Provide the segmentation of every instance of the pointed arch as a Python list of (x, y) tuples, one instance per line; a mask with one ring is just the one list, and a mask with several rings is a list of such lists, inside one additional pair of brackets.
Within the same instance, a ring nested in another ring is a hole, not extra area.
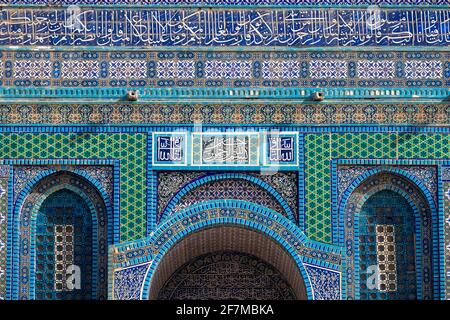
[[(155, 293), (151, 292), (152, 287), (155, 283), (155, 275), (161, 263), (173, 248), (193, 234), (201, 234), (202, 231), (214, 229), (216, 227), (233, 227), (243, 228), (246, 230), (259, 233), (264, 239), (272, 241), (288, 256), (294, 264), (295, 269), (303, 280), (307, 299), (313, 299), (313, 293), (308, 274), (303, 264), (302, 257), (296, 253), (296, 248), (280, 235), (272, 231), (267, 225), (276, 221), (285, 224), (290, 224), (292, 231), (296, 233), (297, 238), (301, 245), (306, 245), (308, 241), (305, 235), (301, 233), (295, 225), (290, 222), (284, 217), (270, 209), (250, 203), (239, 201), (228, 202), (226, 201), (216, 200), (207, 202), (194, 204), (180, 212), (174, 217), (164, 222), (153, 237), (158, 244), (170, 234), (170, 240), (166, 242), (160, 249), (157, 255), (152, 258), (152, 263), (147, 272), (141, 291), (141, 299), (145, 299), (154, 298)], [(174, 221), (195, 220), (198, 215), (205, 217), (210, 214), (210, 218), (197, 224), (191, 226), (182, 232), (174, 234), (170, 231)], [(241, 210), (245, 210), (251, 213), (266, 215), (268, 219), (260, 223), (253, 222), (240, 218), (238, 212)], [(227, 211), (229, 218), (216, 218), (212, 212), (216, 209)]]
[(343, 262), (344, 268), (348, 271), (344, 274), (343, 285), (344, 297), (351, 299), (360, 299), (360, 293), (359, 288), (361, 284), (359, 276), (360, 261), (359, 234), (359, 222), (361, 210), (365, 203), (373, 196), (382, 190), (390, 190), (405, 199), (413, 211), (414, 226), (416, 230), (415, 246), (418, 253), (416, 260), (417, 274), (417, 299), (432, 299), (439, 296), (439, 290), (438, 281), (433, 281), (435, 277), (439, 277), (438, 248), (438, 238), (437, 213), (434, 201), (428, 189), (412, 175), (398, 168), (380, 167), (370, 170), (353, 182), (343, 194), (339, 207), (339, 231), (342, 236), (341, 240), (346, 249), (346, 257)]
[(12, 266), (11, 279), (23, 279), (19, 282), (9, 282), (12, 299), (35, 299), (35, 274), (37, 249), (36, 244), (36, 236), (37, 216), (44, 201), (56, 193), (65, 190), (72, 192), (82, 199), (89, 209), (92, 219), (92, 278), (91, 283), (92, 291), (92, 297), (96, 299), (107, 299), (107, 249), (113, 238), (112, 227), (108, 222), (112, 219), (112, 212), (108, 197), (104, 197), (104, 191), (99, 188), (98, 183), (94, 184), (86, 177), (71, 171), (64, 171), (48, 170), (41, 173), (29, 182), (19, 195), (14, 206), (12, 231)]

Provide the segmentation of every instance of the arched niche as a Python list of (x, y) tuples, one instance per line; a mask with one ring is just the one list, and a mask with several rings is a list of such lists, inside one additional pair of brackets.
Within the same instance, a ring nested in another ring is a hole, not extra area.
[[(18, 197), (15, 209), (13, 244), (13, 263), (12, 274), (13, 278), (21, 278), (20, 282), (12, 285), (12, 298), (20, 299), (107, 299), (107, 285), (108, 237), (108, 210), (101, 194), (95, 186), (85, 178), (72, 172), (60, 171), (45, 176), (35, 183), (26, 187)], [(67, 275), (78, 266), (80, 268), (82, 289), (65, 287), (72, 293), (65, 292), (56, 285), (57, 280), (61, 280), (61, 272)], [(55, 271), (58, 267), (58, 258), (62, 255), (63, 260), (69, 260), (62, 265), (66, 270)], [(85, 222), (77, 225), (76, 219), (81, 219)], [(42, 290), (48, 280), (48, 290)], [(63, 243), (62, 251), (56, 250)], [(84, 259), (79, 255), (85, 255)], [(62, 237), (62, 241), (57, 241)]]
[[(345, 236), (346, 255), (345, 259), (346, 277), (345, 282), (347, 299), (432, 299), (436, 294), (433, 276), (435, 266), (434, 257), (437, 253), (435, 249), (432, 222), (433, 210), (430, 202), (422, 191), (414, 182), (398, 173), (388, 172), (378, 172), (366, 178), (353, 188), (348, 198), (344, 200), (344, 211), (343, 228)], [(379, 281), (375, 283), (376, 275), (374, 271), (378, 272)]]

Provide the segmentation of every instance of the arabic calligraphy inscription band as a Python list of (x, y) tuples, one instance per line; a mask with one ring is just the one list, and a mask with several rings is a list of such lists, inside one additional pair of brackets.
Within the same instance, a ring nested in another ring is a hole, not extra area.
[(3, 9), (0, 13), (0, 45), (55, 46), (234, 46), (337, 46), (341, 47), (364, 46), (447, 46), (450, 42), (450, 9), (382, 9), (371, 14), (365, 9), (234, 9), (142, 9), (138, 10), (126, 9), (79, 9), (75, 10), (57, 9)]

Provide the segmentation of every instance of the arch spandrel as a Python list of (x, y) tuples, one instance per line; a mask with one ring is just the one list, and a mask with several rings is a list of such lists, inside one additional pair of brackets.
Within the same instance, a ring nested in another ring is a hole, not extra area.
[[(182, 209), (198, 202), (213, 200), (246, 201), (267, 207), (282, 214), (292, 221), (297, 221), (297, 177), (295, 173), (277, 173), (282, 176), (277, 180), (273, 181), (264, 181), (264, 177), (252, 172), (239, 172), (221, 173), (213, 172), (205, 175), (201, 173), (182, 173), (184, 176), (178, 177), (179, 173), (173, 172), (171, 173), (162, 173), (170, 178), (185, 180), (184, 184), (178, 185), (179, 189), (175, 192), (169, 192), (163, 189), (159, 189), (159, 193), (163, 194), (167, 193), (171, 194), (170, 200), (166, 199), (159, 213), (159, 222), (164, 221), (169, 216)], [(283, 187), (279, 186), (283, 183)]]

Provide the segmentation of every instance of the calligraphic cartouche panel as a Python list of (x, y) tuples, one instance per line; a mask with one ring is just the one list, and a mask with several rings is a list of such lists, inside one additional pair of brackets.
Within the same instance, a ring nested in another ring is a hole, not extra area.
[[(153, 145), (153, 166), (157, 167), (162, 166), (189, 166), (193, 165), (198, 166), (268, 166), (293, 167), (298, 166), (299, 162), (298, 155), (298, 132), (283, 132), (269, 131), (264, 133), (252, 132), (196, 132), (189, 134), (185, 132), (163, 132), (153, 133), (152, 137)], [(189, 147), (191, 152), (187, 151)]]

